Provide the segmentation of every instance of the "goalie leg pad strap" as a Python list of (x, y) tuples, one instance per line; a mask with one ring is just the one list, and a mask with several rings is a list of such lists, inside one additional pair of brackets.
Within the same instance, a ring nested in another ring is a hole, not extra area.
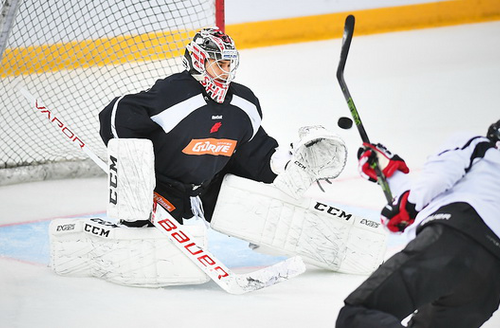
[(213, 229), (221, 232), (273, 250), (284, 255), (300, 255), (304, 261), (317, 266), (344, 273), (365, 274), (371, 273), (382, 263), (386, 248), (387, 235), (380, 223), (357, 216), (325, 203), (307, 199), (296, 200), (286, 195), (273, 186), (234, 176), (228, 175), (224, 179), (211, 224)]
[[(160, 287), (174, 285), (200, 284), (209, 281), (208, 276), (195, 265), (155, 228), (130, 228), (116, 225), (99, 218), (80, 218), (76, 219), (56, 219), (51, 222), (49, 228), (52, 270), (59, 275), (97, 277), (115, 283), (129, 286), (148, 287)], [(205, 228), (200, 226), (186, 226), (200, 245), (207, 245), (207, 240)]]

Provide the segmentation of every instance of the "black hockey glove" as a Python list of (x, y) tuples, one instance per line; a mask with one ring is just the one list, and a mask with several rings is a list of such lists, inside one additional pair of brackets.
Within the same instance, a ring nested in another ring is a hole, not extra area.
[(382, 224), (388, 228), (392, 232), (403, 232), (407, 227), (413, 223), (418, 213), (415, 208), (415, 204), (409, 202), (408, 198), (410, 191), (405, 191), (399, 198), (399, 199), (391, 204), (387, 204), (381, 211), (381, 218)]
[(374, 169), (374, 165), (375, 157), (377, 157), (379, 166), (386, 179), (390, 177), (398, 170), (404, 173), (409, 173), (409, 169), (402, 158), (395, 154), (394, 155), (384, 146), (380, 144), (375, 144), (363, 143), (363, 147), (359, 148), (358, 153), (358, 171), (362, 177), (372, 182), (377, 182), (377, 176)]

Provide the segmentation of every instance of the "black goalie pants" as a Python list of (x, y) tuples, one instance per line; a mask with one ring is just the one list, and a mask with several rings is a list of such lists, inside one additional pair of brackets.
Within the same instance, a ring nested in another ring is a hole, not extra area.
[(383, 264), (345, 300), (345, 306), (341, 309), (335, 327), (365, 328), (376, 327), (402, 327), (401, 320), (418, 310), (409, 323), (409, 327), (461, 327), (468, 328), (479, 327), (488, 320), (498, 307), (500, 300), (500, 261), (495, 255), (473, 239), (454, 228), (441, 224), (433, 224), (425, 227), (401, 252), (396, 254)]

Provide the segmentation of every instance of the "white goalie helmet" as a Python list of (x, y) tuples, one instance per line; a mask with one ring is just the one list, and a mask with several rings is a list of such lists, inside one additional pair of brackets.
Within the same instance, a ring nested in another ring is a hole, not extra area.
[(203, 86), (210, 97), (215, 101), (219, 103), (223, 102), (230, 84), (234, 79), (239, 63), (239, 54), (232, 39), (215, 26), (210, 28), (205, 28), (196, 33), (192, 41), (186, 46), (186, 50), (183, 59), (183, 64), (186, 70), (194, 76)]

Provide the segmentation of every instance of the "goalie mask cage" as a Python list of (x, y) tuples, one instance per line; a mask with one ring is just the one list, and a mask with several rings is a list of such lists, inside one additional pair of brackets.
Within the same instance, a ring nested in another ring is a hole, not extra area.
[(65, 139), (60, 130), (53, 127), (47, 114), (35, 111), (30, 103), (19, 91), (23, 87), (43, 102), (47, 109), (78, 136), (103, 160), (106, 156), (106, 150), (99, 134), (98, 114), (114, 97), (147, 89), (157, 80), (182, 70), (181, 56), (186, 45), (199, 28), (216, 25), (224, 29), (223, 0), (152, 0), (90, 1), (0, 0), (2, 5), (0, 20), (0, 90), (0, 185), (39, 180), (101, 175), (99, 167), (88, 160), (85, 154)]

